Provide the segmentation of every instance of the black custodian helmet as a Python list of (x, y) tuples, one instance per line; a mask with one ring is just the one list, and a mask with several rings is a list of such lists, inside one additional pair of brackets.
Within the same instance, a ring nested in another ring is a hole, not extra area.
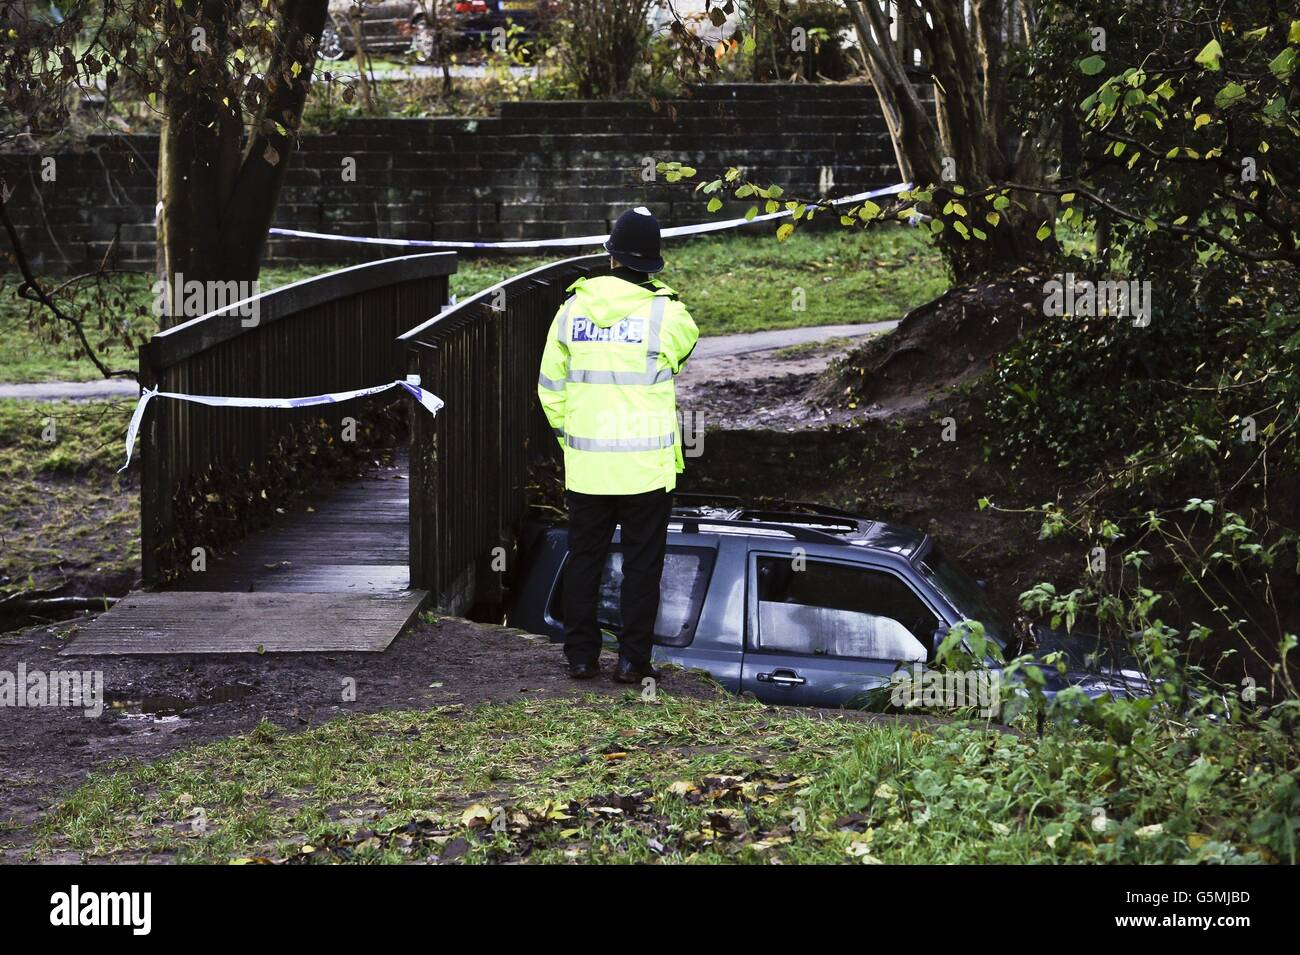
[(655, 216), (645, 206), (639, 206), (620, 215), (604, 245), (605, 250), (617, 259), (620, 264), (637, 271), (647, 273), (659, 272), (665, 267), (661, 252), (660, 226)]

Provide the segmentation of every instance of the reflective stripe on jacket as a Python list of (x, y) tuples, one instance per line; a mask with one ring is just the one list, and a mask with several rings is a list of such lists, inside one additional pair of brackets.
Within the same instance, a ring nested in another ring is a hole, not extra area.
[(612, 275), (574, 281), (549, 330), (539, 373), (538, 394), (545, 413), (563, 448), (567, 489), (587, 494), (634, 494), (659, 489), (672, 489), (683, 464), (673, 376), (678, 373), (698, 341), (698, 329), (685, 307), (675, 299), (675, 291), (654, 280), (649, 288)]

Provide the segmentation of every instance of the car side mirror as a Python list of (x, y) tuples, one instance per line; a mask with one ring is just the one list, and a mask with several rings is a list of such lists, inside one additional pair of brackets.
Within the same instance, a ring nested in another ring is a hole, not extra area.
[(947, 636), (950, 628), (946, 625), (941, 625), (933, 631), (931, 638), (930, 659), (933, 660), (936, 655), (938, 650)]

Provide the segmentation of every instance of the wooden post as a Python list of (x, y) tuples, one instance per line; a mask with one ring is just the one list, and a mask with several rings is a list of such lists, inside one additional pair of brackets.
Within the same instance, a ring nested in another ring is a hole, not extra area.
[[(153, 400), (146, 409), (137, 438), (137, 453), (141, 468), (140, 513), (142, 576), (145, 585), (155, 585), (161, 581), (162, 570), (158, 554), (171, 537), (174, 529), (172, 492), (167, 442), (166, 411), (161, 402)], [(142, 390), (159, 388), (163, 374), (152, 365), (148, 343), (138, 348), (138, 379)]]

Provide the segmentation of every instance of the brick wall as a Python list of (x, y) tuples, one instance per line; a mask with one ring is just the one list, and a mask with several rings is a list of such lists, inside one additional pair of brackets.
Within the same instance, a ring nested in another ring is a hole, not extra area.
[[(490, 119), (366, 119), (346, 121), (335, 133), (305, 136), (289, 167), (274, 224), (283, 228), (397, 238), (483, 240), (544, 238), (607, 232), (613, 219), (630, 205), (647, 204), (669, 226), (743, 214), (749, 203), (733, 203), (714, 217), (691, 185), (646, 182), (640, 177), (645, 157), (694, 165), (703, 177), (745, 164), (757, 181), (781, 183), (790, 195), (815, 196), (826, 183), (836, 196), (898, 181), (893, 154), (875, 96), (867, 86), (743, 85), (701, 86), (691, 98), (651, 104), (619, 101), (508, 102)], [(12, 208), (30, 255), (43, 272), (63, 272), (87, 269), (107, 254), (117, 268), (153, 270), (157, 138), (152, 136), (92, 137), (87, 151), (56, 156), (56, 180), (43, 183), (39, 156), (0, 156), (0, 171), (16, 189)], [(321, 263), (359, 261), (399, 250), (273, 237), (267, 261)], [(355, 159), (356, 181), (343, 181), (344, 160)]]

